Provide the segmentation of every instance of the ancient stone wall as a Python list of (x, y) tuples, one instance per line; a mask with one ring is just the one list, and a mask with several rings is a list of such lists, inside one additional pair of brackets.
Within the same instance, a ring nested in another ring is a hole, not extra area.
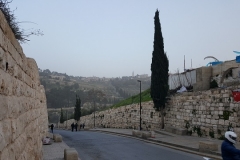
[(44, 87), (40, 85), (38, 69), (36, 62), (32, 59), (25, 56), (21, 47), (17, 40), (15, 38), (3, 15), (0, 11), (0, 111), (0, 159), (4, 160), (6, 159), (27, 160), (42, 159), (42, 138), (46, 135), (48, 122), (45, 92)]
[[(113, 128), (121, 128), (134, 129), (138, 129), (140, 125), (140, 115), (139, 111), (140, 107), (139, 104), (133, 104), (114, 109), (110, 109), (105, 111), (96, 112), (95, 115), (95, 127)], [(142, 115), (141, 113), (142, 121), (142, 126), (141, 126), (143, 130), (150, 130), (159, 129), (160, 119), (162, 117), (159, 117), (159, 112), (156, 112), (152, 106), (153, 106), (153, 102), (144, 102), (146, 103), (142, 103)], [(80, 120), (79, 124), (84, 123), (86, 127), (90, 128), (94, 128), (94, 114), (89, 115), (81, 117)], [(65, 128), (67, 125), (69, 130), (70, 128), (71, 123), (76, 122), (73, 120), (69, 120), (63, 124), (59, 124), (59, 126)]]
[[(188, 133), (194, 136), (206, 136), (214, 138), (223, 138), (224, 133), (229, 129), (227, 128), (233, 127), (235, 132), (240, 136), (240, 103), (234, 101), (232, 94), (232, 90), (239, 88), (240, 86), (233, 86), (226, 89), (215, 89), (204, 91), (179, 93), (171, 97), (171, 99), (168, 105), (165, 109), (165, 126), (170, 126), (184, 129), (188, 129)], [(129, 128), (138, 129), (140, 123), (139, 104), (135, 104), (131, 105), (125, 106), (119, 108), (98, 112), (95, 113), (95, 127), (118, 128)], [(151, 130), (160, 129), (160, 125), (161, 119), (160, 114), (153, 109), (153, 103), (151, 102), (142, 103), (142, 126), (143, 130)], [(86, 116), (80, 118), (80, 123), (85, 123), (86, 127), (93, 128), (94, 124), (94, 114)], [(75, 120), (70, 120), (59, 126), (63, 127), (68, 126), (69, 130), (71, 124)]]
[(233, 127), (237, 131), (240, 126), (239, 124), (240, 120), (240, 103), (234, 102), (231, 90), (238, 88), (240, 86), (236, 86), (231, 88), (225, 89), (214, 89), (206, 91), (198, 92), (188, 92), (177, 95), (172, 97), (170, 105), (166, 106), (166, 111), (165, 124), (169, 126), (180, 128), (185, 128), (192, 131), (193, 135), (200, 136), (210, 136), (216, 138), (221, 138), (229, 127)]

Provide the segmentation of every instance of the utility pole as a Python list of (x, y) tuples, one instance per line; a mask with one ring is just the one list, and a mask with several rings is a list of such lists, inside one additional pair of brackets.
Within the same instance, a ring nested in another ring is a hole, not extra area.
[(142, 129), (141, 124), (141, 112), (142, 108), (141, 103), (141, 80), (138, 80), (138, 81), (140, 84), (140, 131)]
[(94, 100), (94, 129), (95, 127), (95, 98)]

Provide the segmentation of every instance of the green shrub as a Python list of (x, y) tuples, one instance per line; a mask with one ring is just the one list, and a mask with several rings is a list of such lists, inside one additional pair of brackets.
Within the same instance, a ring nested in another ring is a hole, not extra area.
[(214, 138), (214, 131), (212, 130), (209, 131), (209, 136), (212, 138)]
[(217, 84), (216, 80), (212, 80), (210, 83), (210, 88), (218, 88), (218, 84)]
[(197, 126), (196, 129), (198, 135), (200, 138), (203, 134), (200, 127), (201, 126)]

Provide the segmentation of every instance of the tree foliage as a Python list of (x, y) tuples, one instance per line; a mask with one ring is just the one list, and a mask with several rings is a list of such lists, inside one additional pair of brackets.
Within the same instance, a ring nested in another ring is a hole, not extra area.
[[(158, 9), (155, 13), (154, 22), (155, 26), (154, 43), (154, 49), (152, 55), (152, 60), (151, 69), (152, 73), (151, 78), (151, 91), (150, 93), (154, 103), (154, 108), (157, 110), (161, 110), (162, 122), (163, 124), (163, 114), (162, 110), (165, 108), (166, 99), (168, 92), (169, 87), (168, 86), (168, 70), (169, 64), (167, 56), (165, 52), (164, 51), (164, 44), (159, 17), (159, 13)], [(164, 126), (162, 123), (162, 129)]]
[(16, 17), (9, 7), (9, 4), (13, 1), (5, 0), (0, 0), (0, 9), (4, 15), (12, 31), (15, 36), (15, 38), (19, 41), (23, 43), (23, 42), (30, 41), (27, 38), (32, 35), (43, 35), (43, 33), (39, 30), (38, 30), (27, 32), (19, 27), (19, 22), (16, 21)]
[(61, 107), (61, 109), (60, 122), (61, 123), (65, 122), (64, 121), (63, 111)]
[(74, 110), (74, 119), (77, 121), (79, 121), (81, 116), (81, 101), (80, 96), (79, 98), (77, 94), (76, 97), (76, 102)]

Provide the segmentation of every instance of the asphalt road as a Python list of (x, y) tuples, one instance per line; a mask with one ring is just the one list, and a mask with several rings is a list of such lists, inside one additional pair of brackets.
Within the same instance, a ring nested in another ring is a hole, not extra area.
[(69, 131), (61, 130), (55, 130), (55, 134), (56, 132), (63, 136), (63, 140), (67, 145), (76, 149), (78, 153), (81, 160), (204, 160), (201, 156), (191, 154), (176, 150), (145, 142), (130, 138), (124, 137), (108, 134), (98, 132), (84, 131), (73, 132)]

